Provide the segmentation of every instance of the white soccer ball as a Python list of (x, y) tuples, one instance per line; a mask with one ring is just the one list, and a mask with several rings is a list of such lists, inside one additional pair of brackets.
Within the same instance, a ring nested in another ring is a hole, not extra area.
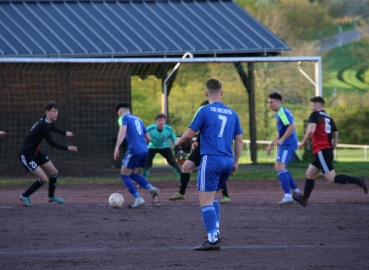
[(124, 197), (119, 193), (114, 193), (110, 195), (109, 200), (109, 205), (115, 208), (121, 208), (123, 206), (124, 202)]

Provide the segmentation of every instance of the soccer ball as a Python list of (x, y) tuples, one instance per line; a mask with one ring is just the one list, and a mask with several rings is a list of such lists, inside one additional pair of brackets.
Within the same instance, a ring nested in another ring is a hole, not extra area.
[(115, 208), (121, 208), (123, 206), (124, 202), (124, 197), (119, 193), (114, 193), (110, 195), (109, 200), (109, 205)]

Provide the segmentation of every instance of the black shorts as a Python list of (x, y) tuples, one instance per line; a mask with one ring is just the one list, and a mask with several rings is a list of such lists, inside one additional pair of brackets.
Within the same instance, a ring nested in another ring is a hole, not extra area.
[(170, 165), (174, 166), (176, 163), (176, 161), (171, 149), (169, 148), (163, 148), (159, 149), (149, 148), (148, 150), (148, 154), (146, 164), (146, 168), (151, 168), (152, 166), (153, 160), (156, 154), (158, 153), (162, 155), (167, 161)]
[(326, 148), (328, 149), (324, 149), (315, 154), (315, 157), (312, 163), (311, 164), (319, 169), (320, 169), (323, 174), (327, 173), (333, 170), (334, 170), (333, 161), (333, 156), (334, 158), (333, 151), (331, 148)]
[(25, 153), (21, 153), (19, 157), (23, 165), (26, 169), (26, 170), (30, 172), (34, 171), (37, 167), (42, 165), (48, 162), (49, 160), (49, 158), (45, 155), (39, 151), (37, 154), (30, 153), (26, 152)]
[(200, 164), (201, 160), (200, 149), (200, 147), (197, 147), (196, 149), (192, 151), (192, 152), (187, 159), (193, 162), (197, 168)]

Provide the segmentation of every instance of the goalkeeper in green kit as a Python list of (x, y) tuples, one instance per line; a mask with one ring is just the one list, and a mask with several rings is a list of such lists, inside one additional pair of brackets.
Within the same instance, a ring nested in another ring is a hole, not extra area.
[[(151, 125), (146, 128), (151, 137), (151, 141), (148, 146), (148, 155), (143, 175), (144, 179), (148, 179), (149, 173), (152, 167), (153, 159), (157, 153), (161, 154), (167, 161), (169, 165), (171, 165), (179, 180), (181, 174), (181, 170), (172, 152), (169, 142), (170, 139), (174, 145), (176, 138), (173, 128), (166, 124), (166, 116), (161, 113), (156, 116), (156, 123)], [(178, 150), (180, 154), (183, 154), (183, 150), (179, 148)]]

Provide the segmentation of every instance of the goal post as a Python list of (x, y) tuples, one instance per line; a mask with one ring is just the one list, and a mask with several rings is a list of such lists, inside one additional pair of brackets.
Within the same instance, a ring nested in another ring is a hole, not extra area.
[[(58, 143), (78, 146), (78, 153), (66, 152), (51, 148), (44, 142), (41, 149), (50, 156), (51, 160), (60, 168), (61, 174), (66, 173), (64, 168), (69, 168), (71, 175), (84, 176), (84, 172), (94, 172), (96, 176), (105, 175), (111, 168), (120, 166), (120, 161), (113, 161), (113, 152), (118, 128), (114, 108), (117, 102), (126, 101), (132, 104), (132, 112), (142, 118), (147, 126), (155, 122), (155, 115), (167, 107), (170, 124), (178, 136), (184, 132), (201, 102), (205, 99), (204, 82), (213, 76), (222, 81), (225, 93), (222, 100), (240, 115), (245, 139), (255, 138), (259, 140), (268, 140), (275, 136), (275, 127), (273, 121), (273, 114), (267, 106), (265, 97), (271, 92), (277, 90), (283, 94), (285, 104), (293, 111), (297, 124), (299, 137), (303, 134), (303, 121), (309, 113), (307, 100), (316, 94), (322, 96), (321, 60), (320, 56), (290, 57), (271, 57), (189, 58), (0, 58), (0, 130), (6, 131), (7, 136), (0, 139), (0, 174), (16, 177), (31, 175), (24, 172), (18, 159), (18, 151), (30, 128), (44, 114), (43, 107), (47, 101), (54, 100), (59, 106), (59, 116), (55, 125), (64, 130), (68, 130), (74, 133), (73, 138), (66, 138), (57, 134), (51, 134)], [(255, 105), (250, 105), (245, 87), (240, 79), (235, 63), (239, 63), (248, 73), (252, 69), (255, 79)], [(164, 81), (179, 62), (172, 86), (164, 91)], [(256, 127), (250, 127), (249, 113), (250, 106), (255, 106)], [(258, 161), (265, 161), (263, 151), (259, 151), (263, 146), (258, 145)], [(240, 162), (250, 162), (243, 157)]]

